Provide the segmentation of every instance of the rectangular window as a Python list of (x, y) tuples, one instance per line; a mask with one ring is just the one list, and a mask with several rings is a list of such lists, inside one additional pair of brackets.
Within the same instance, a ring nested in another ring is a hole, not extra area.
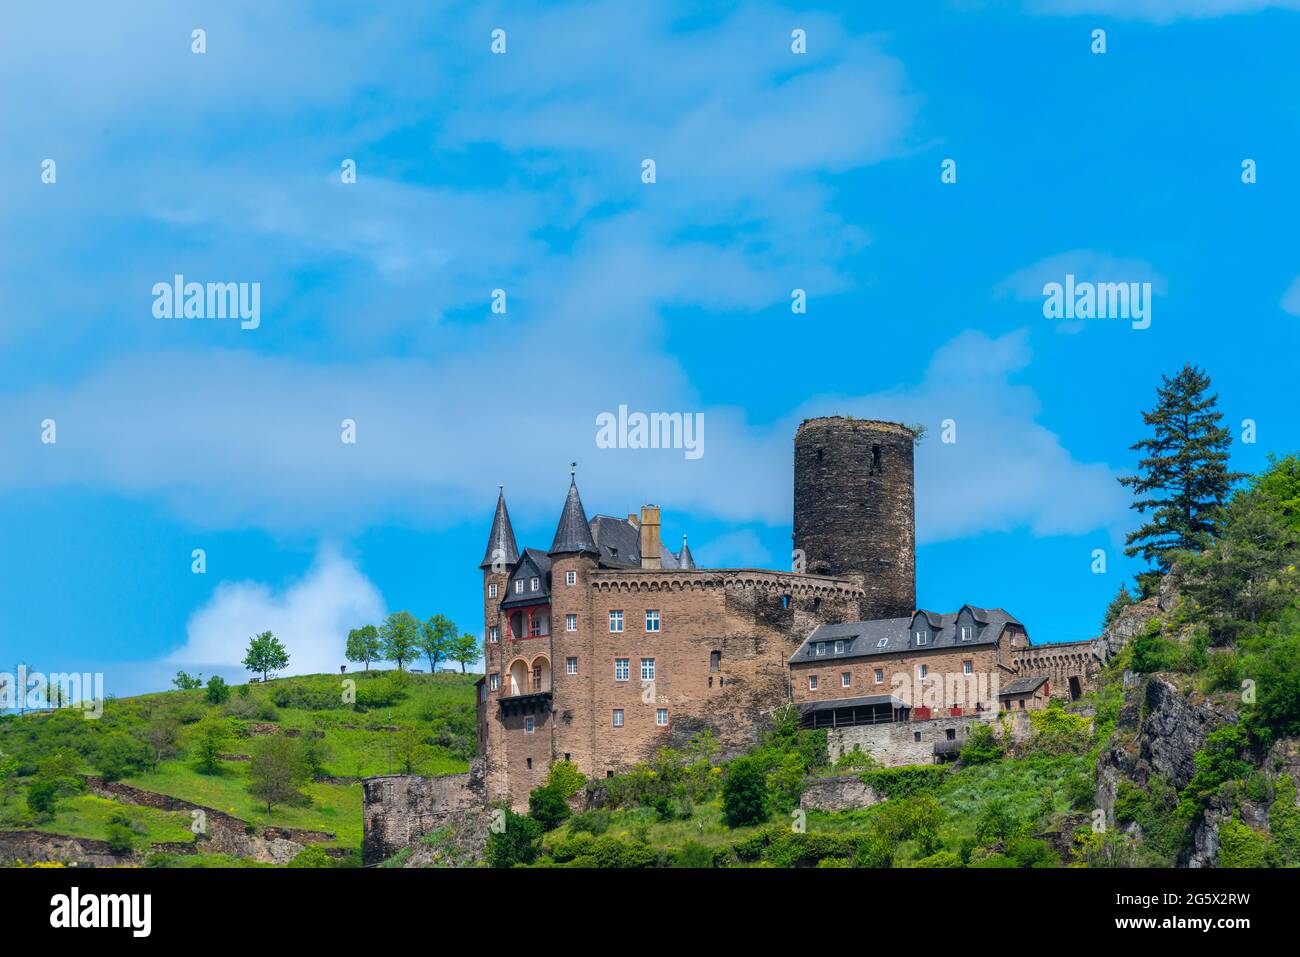
[(660, 611), (653, 609), (646, 610), (646, 617), (645, 630), (648, 632), (660, 632)]
[(876, 647), (880, 648), (884, 648), (888, 643), (888, 638), (880, 638)]
[(630, 667), (628, 658), (615, 658), (615, 681), (625, 681), (629, 680)]
[(522, 594), (524, 590), (524, 583), (523, 579), (519, 579), (514, 582), (516, 594)]
[(819, 642), (815, 644), (815, 656), (821, 656), (825, 654), (825, 642)]
[(972, 628), (969, 626), (961, 626), (961, 641), (967, 641), (972, 639)]
[(664, 727), (668, 725), (668, 708), (660, 708), (656, 710), (656, 726)]
[(884, 683), (884, 678), (883, 669), (876, 668), (874, 672), (874, 680), (877, 685)]
[(571, 586), (576, 585), (576, 571), (571, 570), (566, 572), (566, 585)]
[(964, 675), (973, 675), (973, 661), (969, 660), (965, 660), (963, 663), (963, 671)]
[(641, 679), (644, 681), (651, 681), (655, 680), (655, 658), (641, 658)]
[(834, 653), (837, 655), (844, 653), (845, 645), (844, 641), (840, 640), (836, 640), (834, 644)]
[(577, 614), (566, 614), (565, 619), (566, 627), (566, 631), (573, 632), (577, 630)]
[(809, 690), (817, 690), (818, 684), (818, 678), (815, 674), (809, 677)]
[(494, 673), (490, 677), (490, 689), (495, 692), (499, 687), (499, 674)]
[(618, 633), (623, 631), (623, 611), (619, 610), (611, 610), (609, 613), (609, 631), (612, 633)]
[(496, 598), (498, 594), (498, 586), (495, 582), (488, 585), (488, 594), (489, 598)]
[(540, 581), (538, 577), (535, 576), (530, 579), (530, 590), (535, 591), (539, 590)]
[(624, 713), (623, 709), (613, 709), (613, 727), (620, 728), (624, 726)]
[(926, 644), (927, 638), (927, 633), (923, 631), (917, 631), (915, 634), (917, 646)]
[(720, 662), (721, 656), (719, 651), (712, 651), (710, 654), (710, 672), (716, 672), (720, 670)]
[(489, 626), (489, 642), (498, 642), (499, 636), (498, 626)]
[(928, 674), (928, 667), (925, 663), (918, 666), (918, 673), (920, 678), (925, 678)]
[(525, 731), (528, 735), (534, 733), (535, 722), (533, 717), (527, 717), (525, 721)]
[(922, 735), (920, 731), (916, 731), (914, 734), (914, 741), (919, 742), (922, 740)]
[(531, 617), (529, 625), (530, 637), (539, 637), (542, 633), (542, 619), (538, 617)]
[(575, 657), (568, 657), (566, 660), (566, 670), (568, 675), (576, 675), (578, 670), (577, 665), (578, 659)]
[(841, 676), (842, 687), (846, 688), (850, 687), (851, 683), (851, 672), (843, 672)]

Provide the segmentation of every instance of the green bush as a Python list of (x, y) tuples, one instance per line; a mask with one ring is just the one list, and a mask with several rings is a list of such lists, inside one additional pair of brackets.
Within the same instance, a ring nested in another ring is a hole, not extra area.
[(940, 851), (914, 862), (912, 866), (916, 868), (962, 868), (963, 864), (960, 855), (952, 851)]
[(596, 837), (603, 834), (609, 829), (611, 816), (609, 811), (604, 809), (594, 809), (574, 814), (569, 820), (569, 831), (574, 834), (584, 832)]
[(1219, 866), (1226, 868), (1256, 868), (1270, 866), (1269, 846), (1265, 837), (1258, 833), (1235, 817), (1219, 823)]
[(230, 697), (230, 688), (223, 678), (218, 675), (212, 675), (207, 682), (205, 697), (210, 705), (223, 705)]
[(93, 762), (96, 769), (105, 780), (112, 781), (148, 770), (151, 756), (148, 746), (141, 741), (124, 732), (116, 731), (103, 735), (96, 746)]
[(864, 773), (860, 778), (878, 793), (890, 798), (903, 798), (933, 791), (937, 789), (948, 771), (946, 767), (939, 765), (913, 765), (908, 766), (874, 769)]
[(567, 799), (581, 792), (586, 784), (586, 778), (573, 762), (566, 760), (561, 760), (552, 764), (548, 773), (547, 785), (556, 788), (563, 797)]
[(1055, 868), (1061, 866), (1060, 856), (1045, 841), (1020, 835), (1008, 841), (1005, 853), (1019, 868)]
[(1288, 867), (1300, 865), (1300, 809), (1296, 805), (1296, 787), (1288, 774), (1280, 774), (1276, 784), (1274, 800), (1269, 812), (1269, 820), (1276, 865)]
[(562, 790), (553, 783), (532, 790), (529, 796), (529, 814), (541, 827), (544, 832), (553, 830), (567, 819), (571, 812)]
[(107, 825), (106, 841), (109, 849), (113, 854), (122, 855), (130, 853), (134, 848), (135, 836), (131, 829), (122, 823), (114, 822)]
[(498, 830), (493, 830), (489, 835), (485, 854), (488, 865), (495, 868), (505, 868), (532, 863), (538, 855), (542, 829), (540, 824), (532, 818), (517, 814), (509, 809), (503, 809), (503, 826)]
[(1146, 628), (1132, 639), (1130, 646), (1132, 651), (1131, 666), (1134, 671), (1143, 674), (1149, 674), (1160, 671), (1175, 670), (1181, 665), (1181, 651), (1177, 643), (1163, 636), (1159, 620), (1153, 620)]
[(627, 841), (611, 835), (596, 837), (586, 834), (578, 834), (561, 841), (552, 849), (552, 858), (556, 863), (579, 868), (620, 869), (656, 867), (659, 862), (658, 854), (647, 843), (637, 840)]
[(961, 764), (971, 766), (989, 763), (1001, 759), (1005, 753), (1005, 748), (999, 740), (993, 728), (988, 723), (980, 723), (974, 727), (959, 753)]
[(1247, 759), (1250, 745), (1246, 730), (1239, 724), (1226, 724), (1208, 733), (1204, 746), (1193, 756), (1197, 772), (1180, 796), (1180, 813), (1189, 820), (1199, 812), (1207, 799), (1219, 793), (1220, 788), (1229, 781), (1246, 777), (1254, 768)]
[(288, 864), (288, 868), (305, 868), (316, 869), (331, 868), (335, 865), (333, 861), (323, 848), (318, 845), (312, 844), (304, 847)]
[(761, 761), (754, 757), (743, 757), (732, 762), (723, 785), (723, 819), (729, 827), (737, 827), (760, 823), (767, 819), (768, 813), (766, 772)]
[(832, 766), (832, 770), (837, 773), (855, 773), (875, 768), (879, 765), (869, 754), (860, 750), (859, 746), (855, 745), (853, 749), (841, 753)]
[(1047, 755), (1084, 754), (1092, 748), (1091, 720), (1086, 716), (1073, 714), (1058, 708), (1048, 708), (1030, 713), (1031, 734), (1029, 744), (1029, 751)]

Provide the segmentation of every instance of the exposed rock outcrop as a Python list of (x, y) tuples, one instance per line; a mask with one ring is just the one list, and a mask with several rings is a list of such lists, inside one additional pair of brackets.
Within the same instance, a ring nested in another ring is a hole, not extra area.
[(806, 783), (800, 799), (800, 807), (804, 810), (841, 811), (868, 807), (879, 802), (882, 798), (869, 786), (853, 775), (813, 779)]
[(328, 832), (270, 826), (260, 829), (249, 822), (218, 810), (171, 796), (127, 785), (121, 782), (109, 782), (98, 776), (86, 776), (87, 791), (122, 803), (151, 807), (162, 810), (188, 812), (195, 823), (197, 849), (205, 852), (220, 853), (276, 864), (287, 864), (308, 844), (334, 840), (335, 835)]

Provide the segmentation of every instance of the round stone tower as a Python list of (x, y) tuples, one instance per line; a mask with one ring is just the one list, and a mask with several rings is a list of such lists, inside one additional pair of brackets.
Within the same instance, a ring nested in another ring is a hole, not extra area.
[(804, 420), (795, 436), (794, 485), (794, 542), (797, 562), (801, 550), (807, 573), (835, 576), (860, 582), (867, 594), (862, 603), (862, 618), (869, 619), (910, 616), (915, 607), (914, 432), (900, 424), (835, 416)]

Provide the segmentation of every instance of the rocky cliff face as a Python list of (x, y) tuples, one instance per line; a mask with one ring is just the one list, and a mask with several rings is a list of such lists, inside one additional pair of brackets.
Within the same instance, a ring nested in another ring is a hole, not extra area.
[[(1195, 774), (1195, 755), (1203, 746), (1208, 735), (1215, 727), (1237, 720), (1237, 714), (1220, 703), (1191, 693), (1183, 676), (1156, 674), (1144, 679), (1126, 674), (1126, 689), (1114, 742), (1098, 756), (1096, 797), (1097, 807), (1104, 811), (1107, 828), (1118, 828), (1114, 806), (1124, 780), (1146, 789), (1155, 774), (1163, 778), (1179, 789), (1185, 788)], [(1218, 853), (1218, 823), (1232, 811), (1213, 802), (1192, 827), (1191, 846), (1180, 855), (1179, 865), (1191, 867), (1216, 866)], [(1130, 824), (1131, 837), (1141, 838), (1140, 829)]]
[(1117, 741), (1099, 755), (1098, 772), (1098, 806), (1107, 810), (1110, 824), (1115, 785), (1120, 774), (1145, 787), (1152, 772), (1164, 776), (1179, 790), (1187, 785), (1195, 773), (1194, 757), (1212, 729), (1223, 723), (1236, 720), (1235, 713), (1210, 700), (1197, 701), (1183, 688), (1180, 676), (1156, 674), (1144, 679), (1127, 674), (1124, 702), (1119, 715)]

